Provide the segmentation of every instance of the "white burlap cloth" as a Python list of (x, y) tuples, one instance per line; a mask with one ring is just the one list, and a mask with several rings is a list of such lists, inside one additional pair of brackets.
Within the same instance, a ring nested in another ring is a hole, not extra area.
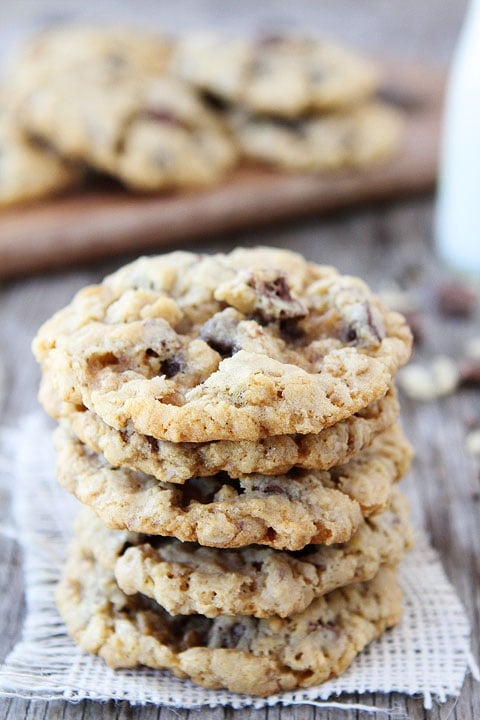
[(2, 431), (1, 473), (3, 486), (11, 488), (14, 526), (2, 528), (19, 540), (23, 550), (27, 612), (21, 639), (0, 668), (0, 694), (30, 698), (80, 700), (86, 698), (97, 700), (127, 700), (135, 704), (151, 703), (186, 708), (223, 705), (258, 708), (279, 703), (286, 705), (308, 703), (339, 707), (375, 709), (367, 705), (340, 703), (335, 697), (341, 693), (388, 692), (395, 691), (423, 696), (425, 708), (431, 707), (432, 700), (445, 701), (447, 696), (458, 696), (468, 667), (479, 680), (478, 671), (469, 649), (469, 625), (462, 606), (444, 573), (437, 556), (423, 536), (419, 535), (415, 549), (403, 563), (401, 578), (405, 593), (405, 616), (400, 626), (388, 632), (359, 656), (343, 676), (317, 687), (279, 694), (266, 699), (237, 695), (224, 691), (209, 691), (161, 672), (148, 670), (111, 671), (99, 658), (82, 653), (68, 637), (54, 604), (54, 587), (60, 573), (73, 517), (77, 508), (76, 502), (59, 487), (54, 478), (54, 456), (50, 440), (50, 425), (41, 414), (24, 418), (19, 428)]

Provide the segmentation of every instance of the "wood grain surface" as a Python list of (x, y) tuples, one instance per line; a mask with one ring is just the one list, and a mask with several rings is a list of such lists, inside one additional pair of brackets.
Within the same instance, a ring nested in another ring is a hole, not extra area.
[(238, 169), (222, 184), (211, 189), (152, 196), (135, 195), (118, 188), (98, 186), (31, 206), (6, 210), (0, 214), (0, 277), (8, 277), (128, 253), (158, 249), (172, 242), (194, 241), (206, 236), (250, 228), (314, 213), (318, 214), (365, 202), (415, 195), (432, 189), (436, 178), (445, 73), (440, 70), (417, 63), (384, 61), (382, 65), (384, 77), (383, 95), (404, 112), (405, 128), (400, 149), (394, 158), (365, 172), (347, 171), (319, 174), (282, 173), (262, 168), (243, 167)]
[[(312, 217), (261, 229), (219, 235), (214, 241), (207, 233), (194, 244), (203, 251), (230, 250), (235, 244), (273, 244), (299, 251), (315, 261), (334, 264), (343, 272), (361, 275), (376, 289), (392, 278), (420, 294), (424, 341), (415, 351), (417, 360), (442, 352), (458, 358), (467, 339), (480, 334), (480, 312), (468, 320), (445, 319), (438, 311), (435, 298), (437, 285), (449, 275), (436, 258), (432, 237), (433, 197), (429, 197), (351, 209), (327, 218)], [(413, 470), (403, 485), (412, 502), (416, 525), (425, 527), (467, 611), (472, 627), (472, 651), (479, 662), (480, 572), (480, 460), (465, 453), (464, 440), (471, 423), (480, 418), (480, 390), (473, 385), (433, 404), (402, 400), (404, 427), (417, 452)], [(322, 709), (310, 705), (260, 710), (206, 709), (195, 711), (157, 707), (134, 708), (124, 702), (100, 704), (88, 701), (78, 703), (30, 701), (18, 698), (0, 699), (0, 719), (9, 720), (195, 720), (367, 720), (372, 717), (420, 720), (477, 720), (480, 716), (480, 687), (468, 675), (459, 697), (425, 712), (421, 699), (397, 694), (342, 697), (341, 701), (358, 702), (386, 712), (374, 716), (359, 710)], [(382, 0), (338, 0), (334, 3), (313, 3), (309, 0), (298, 0), (287, 9), (299, 25), (320, 27), (385, 53), (391, 50), (430, 61), (445, 60), (454, 44), (464, 4), (455, 0), (405, 0), (401, 3), (386, 3)], [(118, 257), (103, 263), (91, 263), (83, 268), (17, 279), (0, 286), (0, 364), (6, 372), (6, 382), (0, 394), (0, 423), (14, 423), (24, 413), (38, 409), (36, 398), (39, 374), (28, 348), (39, 324), (68, 301), (76, 290), (119, 266)], [(272, 17), (282, 3), (269, 0), (232, 4), (211, 0), (186, 0), (173, 5), (144, 0), (135, 4), (135, 10), (174, 23), (194, 23), (200, 16), (203, 23), (238, 23), (242, 28)], [(0, 536), (0, 661), (20, 636), (24, 610), (21, 553), (13, 540)], [(53, 13), (64, 7), (63, 0), (8, 0), (0, 5), (0, 21), (34, 13), (39, 6)], [(4, 526), (10, 522), (9, 494), (7, 488), (0, 491), (0, 523)], [(104, 0), (104, 7), (110, 11), (126, 4)]]

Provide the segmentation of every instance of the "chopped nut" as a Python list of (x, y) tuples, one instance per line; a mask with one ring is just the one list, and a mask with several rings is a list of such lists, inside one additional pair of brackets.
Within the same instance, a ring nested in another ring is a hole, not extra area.
[(480, 456), (480, 429), (477, 429), (467, 435), (465, 443), (465, 447), (467, 452), (471, 454)]
[(446, 316), (461, 317), (469, 317), (474, 311), (477, 301), (477, 296), (475, 292), (457, 283), (448, 283), (439, 287), (438, 292), (438, 304), (440, 312)]
[(480, 337), (474, 337), (467, 342), (465, 346), (465, 353), (467, 357), (472, 360), (476, 360), (480, 362)]
[(460, 374), (456, 365), (450, 358), (443, 356), (439, 356), (433, 359), (429, 367), (422, 366), (418, 364), (411, 364), (398, 373), (398, 383), (401, 389), (405, 394), (414, 399), (426, 401), (434, 400), (447, 395), (455, 391), (459, 384), (460, 380)]

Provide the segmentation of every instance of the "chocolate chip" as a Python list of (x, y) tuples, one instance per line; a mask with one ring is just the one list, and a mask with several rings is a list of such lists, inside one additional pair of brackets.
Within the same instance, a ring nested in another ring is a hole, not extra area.
[(252, 483), (251, 487), (252, 491), (260, 492), (266, 495), (283, 495), (288, 496), (288, 491), (286, 487), (284, 487), (277, 483), (271, 482), (267, 482), (260, 480), (257, 482)]
[(224, 358), (233, 356), (240, 348), (233, 342), (228, 342), (222, 341), (218, 339), (211, 338), (207, 341), (205, 337), (200, 334), (201, 339), (205, 340), (210, 347), (217, 352)]
[(293, 133), (298, 136), (303, 136), (305, 133), (306, 124), (302, 119), (294, 119), (278, 117), (273, 117), (269, 118), (273, 125), (280, 129)]
[(308, 545), (303, 548), (297, 551), (294, 551), (290, 554), (294, 556), (294, 557), (299, 558), (305, 557), (309, 555), (312, 555), (315, 551), (315, 546), (311, 545)]
[(265, 282), (263, 288), (263, 293), (268, 296), (277, 298), (284, 301), (292, 301), (291, 292), (285, 277), (280, 275), (274, 280)]
[(446, 283), (439, 287), (437, 295), (438, 306), (441, 313), (448, 317), (461, 317), (466, 318), (471, 316), (477, 303), (477, 296), (475, 292), (458, 283)]
[(268, 485), (267, 485), (262, 488), (260, 488), (262, 492), (269, 494), (285, 495), (287, 494), (285, 489), (280, 486), (276, 484), (270, 484)]
[(207, 105), (214, 111), (217, 112), (222, 113), (228, 110), (229, 106), (228, 102), (211, 92), (206, 90), (202, 91), (202, 98)]
[(236, 647), (242, 638), (245, 632), (246, 628), (241, 622), (234, 623), (223, 635), (221, 647), (232, 649)]
[(236, 337), (238, 324), (242, 317), (241, 315), (231, 308), (228, 308), (216, 314), (205, 323), (200, 330), (199, 337), (224, 358), (232, 356), (241, 349)]
[(145, 439), (150, 446), (151, 450), (155, 453), (157, 453), (159, 449), (159, 444), (158, 440), (154, 437), (150, 435), (144, 435)]
[(340, 629), (334, 622), (330, 621), (324, 623), (319, 620), (316, 622), (309, 622), (308, 627), (308, 631), (312, 633), (321, 630), (323, 630), (337, 638), (340, 633)]
[(285, 276), (280, 272), (273, 270), (258, 270), (251, 273), (247, 281), (247, 285), (254, 290), (256, 298), (255, 302), (254, 315), (259, 321), (263, 323), (304, 318), (307, 314), (307, 309), (300, 301), (293, 296)]
[(173, 357), (171, 358), (167, 358), (163, 360), (160, 366), (161, 373), (165, 375), (167, 379), (173, 377), (185, 369), (185, 363), (182, 357)]
[(294, 318), (285, 318), (280, 320), (280, 333), (282, 338), (288, 343), (295, 345), (306, 344), (307, 337), (305, 332), (298, 322), (298, 319)]
[(464, 359), (459, 362), (458, 366), (460, 375), (460, 381), (462, 384), (475, 385), (480, 385), (480, 361), (477, 361), (468, 359)]
[(385, 335), (381, 315), (371, 305), (368, 301), (351, 303), (344, 309), (342, 314), (344, 323), (343, 338), (345, 342), (364, 347), (374, 347), (378, 346)]
[(206, 641), (205, 633), (201, 632), (196, 628), (192, 628), (185, 633), (184, 638), (183, 644), (186, 648), (204, 646)]
[(159, 107), (157, 108), (151, 107), (144, 110), (143, 116), (147, 119), (163, 124), (178, 128), (187, 129), (186, 123), (180, 118), (168, 109)]

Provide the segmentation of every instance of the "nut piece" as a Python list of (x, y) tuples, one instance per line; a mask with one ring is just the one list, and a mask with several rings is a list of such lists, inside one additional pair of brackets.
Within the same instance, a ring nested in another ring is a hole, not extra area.
[(480, 456), (480, 429), (476, 429), (467, 435), (465, 443), (465, 448), (467, 452), (471, 454)]
[(467, 357), (471, 360), (480, 362), (480, 337), (474, 337), (469, 339), (465, 346), (465, 353)]
[(460, 373), (455, 363), (449, 358), (445, 356), (438, 356), (431, 361), (430, 366), (425, 367), (418, 364), (411, 364), (398, 373), (398, 383), (401, 390), (408, 396), (417, 400), (430, 401), (450, 394), (456, 390), (460, 381)]

